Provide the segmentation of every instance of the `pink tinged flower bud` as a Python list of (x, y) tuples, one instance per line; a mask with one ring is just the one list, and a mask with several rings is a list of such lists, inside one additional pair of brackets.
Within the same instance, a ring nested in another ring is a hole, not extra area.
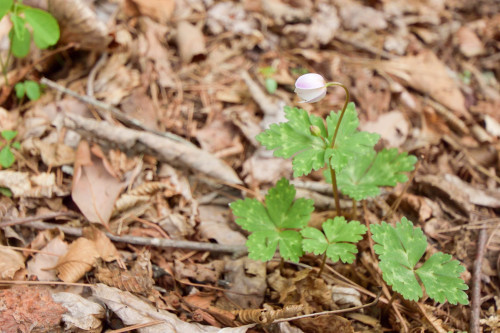
[(309, 73), (303, 75), (298, 78), (295, 84), (295, 93), (302, 99), (301, 103), (313, 103), (318, 101), (325, 97), (327, 88), (326, 87), (326, 83), (324, 79), (321, 75), (313, 73)]
[(317, 137), (321, 137), (321, 131), (319, 127), (314, 125), (311, 125), (310, 127), (310, 131), (312, 135)]

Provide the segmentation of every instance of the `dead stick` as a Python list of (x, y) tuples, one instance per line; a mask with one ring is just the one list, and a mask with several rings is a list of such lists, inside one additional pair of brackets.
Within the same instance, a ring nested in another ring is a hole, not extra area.
[(159, 131), (150, 128), (146, 126), (136, 119), (128, 116), (124, 114), (121, 110), (113, 106), (98, 100), (90, 96), (86, 96), (79, 94), (48, 79), (44, 77), (40, 78), (40, 83), (47, 85), (51, 88), (73, 97), (83, 102), (94, 106), (102, 110), (108, 111), (120, 121), (124, 123), (125, 125), (143, 130), (144, 131), (153, 133), (187, 145), (194, 146), (193, 144), (183, 138), (172, 133)]
[(71, 217), (76, 217), (80, 216), (79, 214), (72, 212), (56, 212), (48, 214), (35, 216), (21, 218), (11, 219), (13, 220), (4, 221), (0, 223), (0, 228), (8, 227), (10, 226), (22, 224), (31, 222), (36, 221), (46, 220), (64, 216)]
[(476, 259), (474, 262), (473, 274), (471, 290), (471, 312), (470, 327), (469, 331), (472, 333), (480, 333), (480, 318), (481, 296), (481, 279), (482, 263), (484, 256), (484, 250), (486, 243), (487, 237), (487, 233), (486, 229), (481, 229), (479, 232), (477, 247)]
[[(123, 235), (125, 236), (117, 236), (106, 232), (107, 237), (113, 241), (138, 245), (172, 248), (176, 248), (190, 250), (215, 252), (224, 253), (231, 253), (237, 257), (247, 254), (247, 250), (245, 245), (231, 245), (212, 243), (190, 241), (154, 238), (131, 236)], [(57, 228), (64, 232), (65, 234), (78, 237), (82, 236), (82, 230), (79, 228), (75, 228), (37, 221), (27, 224), (27, 226), (37, 229), (45, 230)]]

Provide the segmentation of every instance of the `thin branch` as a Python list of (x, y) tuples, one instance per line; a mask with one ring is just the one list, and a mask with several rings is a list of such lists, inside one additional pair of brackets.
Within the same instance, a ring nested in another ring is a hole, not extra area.
[(471, 312), (470, 325), (469, 329), (471, 333), (477, 333), (481, 332), (480, 325), (481, 292), (481, 278), (482, 264), (484, 256), (484, 251), (487, 239), (487, 233), (486, 229), (481, 229), (479, 233), (477, 245), (477, 250), (476, 259), (474, 263), (472, 282), (471, 291)]
[(136, 128), (162, 136), (170, 139), (190, 146), (194, 146), (193, 144), (181, 137), (172, 133), (160, 131), (155, 130), (148, 127), (143, 124), (138, 120), (134, 118), (130, 117), (123, 113), (120, 109), (98, 100), (90, 96), (86, 96), (79, 94), (48, 79), (44, 77), (40, 78), (40, 83), (44, 84), (58, 91), (71, 96), (83, 102), (94, 106), (102, 110), (109, 112), (120, 121), (124, 123), (125, 125)]
[(65, 216), (70, 217), (76, 217), (80, 216), (79, 214), (72, 212), (56, 212), (48, 214), (35, 216), (20, 218), (13, 219), (6, 221), (0, 222), (0, 228), (1, 228), (27, 223), (35, 221), (39, 221), (53, 219), (57, 217), (61, 217)]
[[(107, 237), (113, 241), (137, 245), (142, 245), (158, 247), (172, 248), (176, 248), (189, 250), (204, 251), (223, 253), (231, 253), (236, 257), (242, 256), (246, 254), (247, 250), (245, 245), (231, 245), (212, 243), (190, 241), (166, 239), (131, 236), (123, 235), (125, 236), (117, 236), (106, 232)], [(37, 229), (44, 230), (57, 228), (64, 232), (65, 234), (78, 237), (82, 236), (82, 230), (79, 228), (75, 228), (37, 221), (27, 224), (27, 226)]]

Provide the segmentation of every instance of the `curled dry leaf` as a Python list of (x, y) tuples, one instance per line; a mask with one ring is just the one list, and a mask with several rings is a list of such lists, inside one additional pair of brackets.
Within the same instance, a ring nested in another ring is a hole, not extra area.
[(195, 26), (190, 23), (186, 21), (180, 21), (177, 26), (177, 33), (176, 38), (180, 56), (182, 61), (185, 63), (189, 63), (193, 61), (205, 59), (207, 51), (206, 50), (204, 37), (200, 26)]
[(109, 35), (106, 24), (98, 19), (96, 13), (88, 7), (87, 2), (83, 0), (49, 0), (49, 10), (59, 23), (61, 31), (60, 42), (66, 44), (73, 43), (77, 43), (79, 48), (96, 51), (106, 49), (112, 39)]
[(236, 260), (227, 258), (228, 262), (225, 266), (225, 280), (229, 283), (230, 287), (225, 296), (242, 308), (260, 308), (261, 305), (264, 299), (264, 294), (267, 288), (266, 279), (266, 267), (265, 263), (258, 261), (254, 261), (246, 257)]
[(97, 280), (111, 287), (117, 288), (121, 290), (139, 294), (146, 296), (151, 293), (154, 281), (151, 277), (143, 274), (138, 275), (130, 271), (120, 269), (114, 266), (112, 267), (100, 267), (95, 274)]
[(24, 263), (25, 259), (23, 255), (18, 251), (16, 251), (7, 247), (2, 246), (0, 249), (0, 278), (3, 279), (9, 279), (9, 280), (13, 278), (16, 272), (25, 267)]
[(100, 258), (105, 261), (108, 262), (120, 259), (120, 256), (116, 248), (109, 238), (107, 237), (105, 233), (98, 229), (94, 226), (90, 226), (83, 229), (83, 234), (82, 236), (94, 242)]
[(57, 167), (59, 166), (73, 164), (75, 159), (75, 153), (74, 149), (62, 143), (57, 142), (55, 143), (50, 143), (40, 139), (36, 138), (29, 138), (23, 142), (22, 146), (24, 150), (29, 150), (32, 155), (40, 155), (44, 164), (50, 167)]
[(0, 290), (0, 325), (1, 331), (6, 333), (29, 332), (58, 332), (62, 314), (66, 312), (65, 308), (54, 302), (47, 288), (36, 286), (15, 286), (9, 289)]
[(99, 253), (94, 242), (85, 238), (79, 238), (70, 245), (66, 254), (59, 259), (56, 268), (60, 279), (65, 282), (76, 282), (92, 269), (96, 262), (97, 258), (99, 258)]
[(96, 332), (100, 332), (102, 324), (101, 319), (105, 317), (105, 310), (103, 306), (95, 302), (93, 302), (74, 293), (62, 292), (52, 294), (53, 300), (63, 306), (67, 311), (62, 317), (62, 319), (65, 324), (65, 331), (78, 331), (80, 330)]

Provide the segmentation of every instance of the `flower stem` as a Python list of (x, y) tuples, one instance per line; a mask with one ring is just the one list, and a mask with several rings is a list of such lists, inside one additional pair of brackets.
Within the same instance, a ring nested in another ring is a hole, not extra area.
[[(331, 147), (333, 149), (335, 145), (336, 138), (339, 130), (340, 124), (342, 120), (349, 102), (350, 95), (347, 87), (341, 83), (337, 82), (330, 82), (326, 84), (326, 87), (331, 86), (338, 86), (342, 87), (345, 91), (346, 95), (345, 102), (341, 112), (332, 138)], [(340, 204), (335, 170), (332, 167), (330, 161), (329, 166), (332, 182), (332, 187), (335, 201), (336, 209), (337, 216), (341, 216)]]

